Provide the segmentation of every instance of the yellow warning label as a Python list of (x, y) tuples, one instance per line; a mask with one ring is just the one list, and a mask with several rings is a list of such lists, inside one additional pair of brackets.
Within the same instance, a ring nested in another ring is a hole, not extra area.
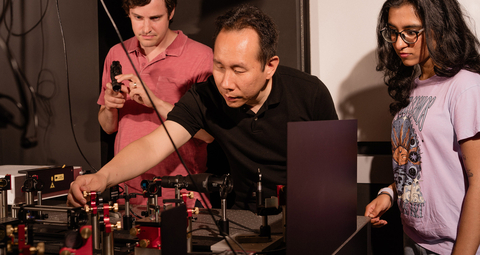
[(54, 175), (54, 181), (63, 181), (64, 179), (64, 174), (58, 174)]
[(55, 188), (53, 181), (50, 186), (51, 190), (53, 188)]

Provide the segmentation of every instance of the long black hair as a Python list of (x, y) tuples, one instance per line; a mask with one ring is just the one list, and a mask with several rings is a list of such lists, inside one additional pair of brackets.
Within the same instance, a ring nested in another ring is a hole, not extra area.
[(409, 104), (410, 93), (414, 85), (414, 80), (419, 71), (416, 66), (405, 66), (394, 50), (392, 43), (386, 42), (381, 35), (380, 31), (388, 25), (388, 17), (390, 8), (397, 8), (407, 4), (412, 5), (415, 10), (417, 15), (422, 22), (428, 51), (433, 61), (435, 74), (439, 76), (451, 77), (457, 74), (462, 68), (480, 74), (480, 43), (468, 26), (460, 5), (456, 0), (387, 0), (384, 4), (380, 12), (377, 27), (377, 41), (378, 45), (377, 52), (378, 63), (376, 69), (384, 72), (384, 79), (385, 83), (388, 87), (388, 93), (395, 101), (390, 104), (390, 113), (394, 115)]

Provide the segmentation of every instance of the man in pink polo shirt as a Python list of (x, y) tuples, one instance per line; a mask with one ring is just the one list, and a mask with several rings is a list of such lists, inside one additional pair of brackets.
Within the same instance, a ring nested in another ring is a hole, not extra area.
[[(117, 44), (111, 48), (105, 60), (103, 73), (101, 93), (97, 102), (101, 106), (98, 115), (99, 123), (107, 134), (116, 133), (114, 153), (116, 154), (130, 143), (148, 134), (161, 124), (153, 108), (154, 103), (164, 121), (175, 104), (192, 84), (205, 81), (207, 77), (211, 75), (213, 62), (212, 50), (208, 47), (190, 39), (180, 31), (173, 31), (168, 27), (174, 15), (177, 0), (147, 0), (141, 1), (123, 0), (123, 7), (131, 21), (133, 31), (135, 36), (124, 42), (128, 54), (144, 83), (144, 87), (140, 82), (121, 44)], [(199, 173), (206, 171), (206, 142), (210, 142), (214, 139), (204, 131), (199, 131), (196, 136), (178, 150), (192, 174)], [(141, 193), (140, 182), (145, 179), (151, 180), (154, 176), (181, 175), (187, 174), (177, 155), (173, 154), (145, 173), (125, 182), (129, 189), (129, 193)], [(118, 92), (113, 90), (110, 75), (110, 67), (113, 61), (119, 61), (122, 67), (122, 75), (116, 76), (117, 81), (123, 84)], [(170, 189), (163, 189), (163, 198), (174, 198), (174, 191)], [(129, 201), (134, 204), (146, 204), (146, 199), (140, 196)], [(146, 91), (150, 95), (151, 100), (147, 97)], [(192, 206), (195, 200), (187, 205)]]

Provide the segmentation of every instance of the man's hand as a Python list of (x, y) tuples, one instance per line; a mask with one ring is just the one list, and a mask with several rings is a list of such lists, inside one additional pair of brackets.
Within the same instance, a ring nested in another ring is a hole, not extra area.
[(391, 197), (385, 194), (381, 194), (375, 199), (366, 206), (365, 212), (365, 216), (370, 217), (371, 219), (371, 223), (373, 227), (381, 227), (387, 224), (387, 221), (379, 218), (390, 208), (391, 204)]
[(105, 106), (107, 110), (114, 109), (123, 108), (124, 104), (126, 100), (126, 96), (129, 92), (129, 90), (127, 86), (122, 85), (120, 91), (116, 92), (113, 90), (112, 85), (111, 83), (107, 83), (105, 92), (104, 96)]
[(75, 181), (70, 184), (70, 189), (67, 198), (67, 206), (78, 207), (82, 206), (86, 204), (86, 200), (83, 195), (83, 191), (91, 192), (92, 191), (98, 191), (100, 192), (106, 189), (107, 178), (99, 173), (94, 174), (90, 174), (78, 176)]
[(149, 94), (153, 101), (155, 101), (159, 100), (152, 92), (148, 87), (147, 84), (142, 85), (139, 78), (133, 74), (124, 74), (117, 76), (118, 78), (117, 77), (118, 82), (128, 83), (129, 92), (128, 93), (131, 99), (142, 105), (144, 105), (150, 108), (153, 108), (153, 103), (152, 103), (147, 95), (147, 93)]

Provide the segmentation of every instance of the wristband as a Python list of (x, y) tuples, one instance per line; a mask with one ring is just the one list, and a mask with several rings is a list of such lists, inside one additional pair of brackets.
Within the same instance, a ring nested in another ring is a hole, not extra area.
[(394, 197), (394, 193), (392, 189), (388, 187), (384, 187), (386, 188), (383, 188), (378, 192), (377, 197), (382, 194), (386, 194), (390, 196), (391, 202), (391, 206), (393, 206)]

